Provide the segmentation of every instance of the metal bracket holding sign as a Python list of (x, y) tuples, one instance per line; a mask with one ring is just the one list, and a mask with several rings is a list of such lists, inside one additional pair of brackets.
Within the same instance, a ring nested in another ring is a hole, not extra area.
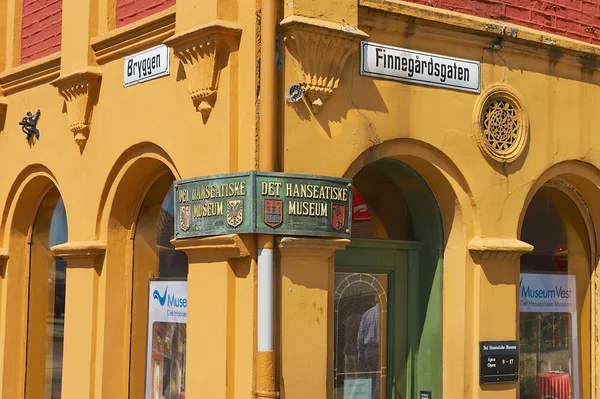
[(139, 83), (165, 76), (170, 74), (170, 50), (168, 46), (164, 45), (157, 46), (124, 58), (124, 87), (128, 87), (133, 85)]
[(480, 344), (480, 384), (505, 383), (514, 383), (518, 381), (519, 353), (518, 341), (482, 341)]

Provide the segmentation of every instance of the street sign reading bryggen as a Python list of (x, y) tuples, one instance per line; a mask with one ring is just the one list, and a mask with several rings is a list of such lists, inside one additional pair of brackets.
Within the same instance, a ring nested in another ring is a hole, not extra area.
[(210, 176), (176, 181), (174, 185), (175, 205), (175, 238), (198, 237), (228, 234), (256, 233), (282, 235), (338, 237), (350, 238), (351, 220), (351, 180), (338, 178), (268, 172), (252, 172), (247, 172)]

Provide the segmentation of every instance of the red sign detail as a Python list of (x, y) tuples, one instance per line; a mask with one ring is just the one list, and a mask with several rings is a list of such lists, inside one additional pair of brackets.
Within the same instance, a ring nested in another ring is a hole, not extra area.
[(367, 221), (371, 220), (371, 216), (367, 206), (363, 198), (358, 189), (354, 185), (352, 188), (352, 206), (353, 210), (352, 215), (352, 221)]
[(343, 228), (345, 224), (345, 205), (339, 204), (332, 204), (332, 217), (331, 222), (332, 226), (335, 230), (339, 230)]
[(264, 223), (269, 226), (274, 228), (280, 225), (283, 219), (282, 216), (283, 201), (281, 200), (265, 199), (263, 203), (263, 213)]

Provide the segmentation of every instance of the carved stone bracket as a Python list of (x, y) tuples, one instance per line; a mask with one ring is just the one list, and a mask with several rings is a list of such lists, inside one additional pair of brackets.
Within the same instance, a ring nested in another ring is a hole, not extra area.
[(50, 248), (53, 256), (68, 259), (91, 259), (98, 258), (105, 255), (106, 249), (106, 243), (99, 241), (85, 241), (81, 242), (69, 242), (57, 245)]
[(506, 260), (517, 259), (522, 255), (533, 251), (534, 247), (527, 243), (516, 239), (498, 238), (487, 238), (475, 237), (468, 243), (468, 248), (472, 255), (473, 256), (479, 259), (502, 259)]
[(292, 237), (280, 237), (277, 241), (279, 252), (288, 256), (313, 257), (324, 257), (331, 256), (337, 250), (342, 250), (350, 243), (350, 239), (322, 238)]
[(184, 251), (187, 255), (196, 257), (206, 262), (221, 261), (236, 258), (242, 258), (250, 255), (247, 244), (241, 236), (236, 234), (228, 234), (230, 235), (196, 238), (176, 239), (170, 240), (176, 250)]
[(75, 142), (83, 149), (88, 138), (94, 102), (98, 92), (102, 75), (98, 68), (89, 67), (85, 69), (59, 78), (50, 83), (57, 88), (59, 93), (64, 99), (66, 103), (70, 130), (74, 133)]
[(209, 117), (215, 103), (219, 84), (220, 72), (227, 64), (230, 51), (238, 45), (242, 29), (240, 25), (230, 22), (217, 20), (167, 39), (164, 43), (174, 49), (174, 54), (182, 63), (185, 71), (188, 84), (188, 89), (195, 108), (202, 113), (205, 120)]
[(360, 40), (366, 39), (369, 35), (356, 28), (334, 23), (304, 17), (292, 16), (282, 20), (281, 25), (284, 32), (284, 40), (292, 56), (297, 59), (301, 67), (300, 82), (304, 89), (314, 114), (318, 113), (326, 99), (333, 94), (339, 83), (344, 66), (348, 57), (358, 49)]

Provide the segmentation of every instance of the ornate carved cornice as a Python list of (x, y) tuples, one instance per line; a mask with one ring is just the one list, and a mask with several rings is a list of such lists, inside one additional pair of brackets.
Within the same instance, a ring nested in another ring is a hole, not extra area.
[(71, 259), (94, 258), (100, 257), (104, 255), (106, 250), (106, 244), (101, 241), (84, 241), (82, 242), (69, 242), (53, 246), (50, 249), (54, 256), (66, 259)]
[(58, 89), (59, 93), (64, 99), (66, 103), (69, 125), (70, 130), (74, 133), (76, 142), (82, 149), (88, 138), (94, 100), (97, 96), (102, 75), (98, 68), (89, 67), (84, 69), (59, 78), (50, 83)]
[(368, 37), (367, 34), (356, 28), (334, 23), (304, 17), (292, 16), (281, 21), (281, 26), (284, 32), (284, 40), (292, 56), (297, 59), (301, 67), (300, 81), (310, 102), (313, 113), (318, 113), (326, 99), (331, 95), (338, 86), (342, 71), (348, 57), (357, 50), (359, 41)]
[(520, 240), (503, 238), (487, 238), (475, 237), (468, 243), (468, 248), (472, 255), (481, 259), (502, 259), (511, 260), (518, 259), (521, 255), (532, 252), (534, 248), (533, 246)]
[(189, 93), (196, 109), (201, 112), (206, 121), (215, 103), (218, 89), (220, 72), (227, 63), (230, 50), (237, 46), (242, 30), (241, 26), (231, 22), (217, 20), (175, 36), (165, 41), (166, 45), (173, 48), (175, 56), (181, 61), (185, 70)]
[(199, 257), (206, 262), (217, 261), (222, 261), (233, 258), (240, 258), (248, 256), (250, 253), (246, 244), (242, 238), (236, 234), (231, 234), (227, 235), (201, 238), (174, 239), (171, 241), (176, 250), (180, 250), (185, 252), (190, 256), (194, 255)]

